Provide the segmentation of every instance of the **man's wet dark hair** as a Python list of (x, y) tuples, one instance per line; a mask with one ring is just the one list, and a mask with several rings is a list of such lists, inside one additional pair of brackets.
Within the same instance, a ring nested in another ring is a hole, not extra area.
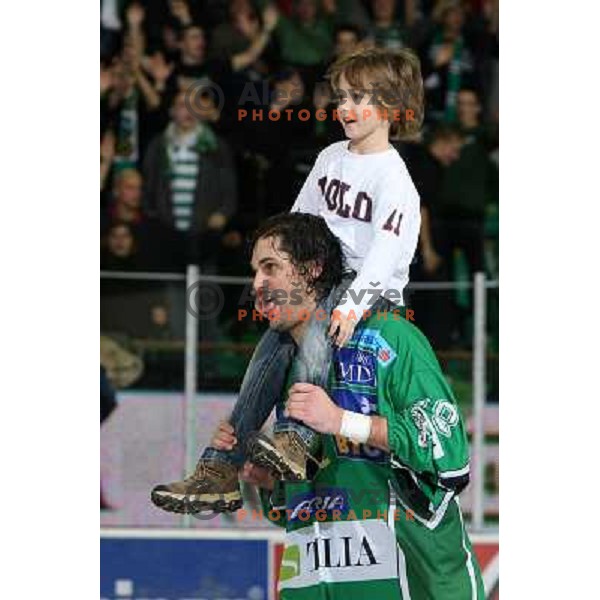
[[(341, 282), (345, 265), (340, 241), (329, 229), (324, 219), (311, 214), (296, 212), (292, 213), (283, 213), (269, 218), (260, 225), (249, 240), (249, 251), (251, 255), (259, 239), (268, 238), (278, 238), (280, 250), (289, 256), (291, 262), (301, 276), (306, 280), (308, 293), (316, 292), (317, 301), (323, 299), (333, 287)], [(312, 268), (316, 265), (321, 266), (321, 273), (314, 278), (311, 274)]]

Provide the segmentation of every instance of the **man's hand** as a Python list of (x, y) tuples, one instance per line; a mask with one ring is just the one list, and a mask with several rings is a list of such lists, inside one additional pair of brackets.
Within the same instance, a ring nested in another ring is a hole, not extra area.
[(335, 404), (321, 387), (306, 383), (296, 383), (290, 389), (284, 415), (301, 421), (316, 431), (323, 433), (337, 434), (340, 430), (343, 410)]
[(339, 347), (343, 347), (352, 336), (357, 323), (356, 317), (350, 318), (344, 315), (338, 310), (334, 310), (331, 319), (328, 335), (334, 339), (335, 344)]
[(250, 462), (246, 462), (243, 467), (242, 471), (240, 473), (240, 479), (246, 482), (268, 490), (273, 490), (274, 486), (275, 480), (268, 470), (262, 467), (255, 465)]
[(182, 26), (187, 26), (192, 24), (192, 20), (190, 10), (188, 4), (185, 0), (173, 0), (170, 5), (171, 14), (176, 17), (179, 21)]
[(279, 17), (279, 13), (277, 7), (274, 3), (270, 3), (266, 5), (266, 6), (262, 14), (263, 21), (263, 25), (266, 31), (270, 33), (276, 28), (278, 21)]
[(234, 16), (234, 22), (236, 27), (243, 36), (252, 41), (259, 31), (259, 25), (255, 16), (245, 11), (242, 11)]
[(101, 65), (100, 70), (100, 85), (101, 95), (103, 95), (108, 91), (114, 86), (115, 80), (113, 71), (112, 67), (105, 67)]
[(452, 60), (454, 53), (454, 48), (453, 44), (449, 43), (444, 43), (438, 50), (434, 60), (434, 65), (437, 69), (447, 64)]
[(227, 422), (221, 421), (217, 429), (213, 434), (211, 441), (210, 446), (218, 450), (228, 451), (233, 449), (233, 448), (237, 443), (237, 439), (233, 427)]
[[(273, 489), (275, 480), (268, 470), (262, 467), (257, 466), (250, 462), (246, 462), (242, 470), (239, 475), (240, 479), (256, 486), (270, 490)], [(235, 435), (234, 429), (227, 421), (221, 421), (211, 440), (210, 446), (218, 450), (226, 451), (231, 450), (237, 443), (237, 439)]]
[(107, 130), (101, 140), (100, 149), (101, 162), (112, 163), (113, 159), (115, 155), (116, 143), (116, 137), (115, 133), (111, 130)]

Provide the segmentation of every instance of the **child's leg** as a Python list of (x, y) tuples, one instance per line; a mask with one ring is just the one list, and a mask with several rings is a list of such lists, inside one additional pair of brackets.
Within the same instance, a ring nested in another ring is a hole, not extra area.
[[(319, 434), (298, 420), (283, 416), (286, 399), (283, 393), (277, 404), (276, 421), (272, 438), (259, 433), (253, 436), (250, 450), (250, 460), (254, 463), (270, 470), (278, 477), (288, 480), (304, 480), (309, 477), (310, 457), (316, 464), (320, 459), (321, 439)], [(326, 333), (330, 315), (326, 313), (327, 318), (320, 321), (312, 320), (300, 345), (291, 376), (291, 383), (306, 382), (326, 387), (328, 372), (332, 354), (332, 346)]]
[(279, 334), (269, 329), (263, 336), (254, 353), (245, 375), (237, 402), (230, 419), (239, 441), (233, 451), (218, 451), (213, 448), (207, 448), (198, 462), (194, 473), (182, 480), (155, 486), (151, 493), (152, 503), (166, 511), (180, 513), (196, 513), (208, 510), (219, 512), (232, 512), (242, 507), (242, 498), (238, 478), (238, 470), (244, 462), (249, 434), (260, 428), (281, 396), (286, 376), (295, 348), (292, 338), (286, 334)]
[[(355, 273), (343, 279), (339, 286), (332, 289), (330, 293), (321, 303), (317, 312), (313, 314), (305, 335), (298, 348), (298, 353), (291, 376), (291, 384), (301, 382), (314, 384), (326, 389), (333, 351), (333, 344), (328, 335), (331, 313), (338, 304), (343, 294), (353, 281)], [(278, 418), (274, 428), (275, 433), (293, 431), (299, 434), (308, 447), (314, 446), (318, 435), (315, 431), (297, 420), (284, 417), (278, 413)]]
[(238, 445), (231, 451), (221, 451), (210, 447), (205, 449), (200, 458), (217, 458), (235, 465), (241, 467), (245, 461), (246, 444), (250, 434), (261, 429), (276, 403), (281, 397), (289, 366), (295, 351), (295, 345), (290, 336), (268, 329), (263, 335), (254, 352), (245, 374), (236, 403), (229, 420), (235, 431)]

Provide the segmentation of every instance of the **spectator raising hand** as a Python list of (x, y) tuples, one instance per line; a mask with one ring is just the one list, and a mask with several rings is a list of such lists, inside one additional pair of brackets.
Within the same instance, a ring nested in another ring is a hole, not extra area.
[(145, 11), (141, 4), (135, 2), (127, 8), (126, 16), (128, 27), (126, 40), (132, 47), (136, 59), (139, 62), (144, 51), (144, 47), (145, 43), (144, 36), (142, 29), (142, 24), (145, 17)]
[(243, 11), (234, 18), (237, 29), (250, 43), (249, 47), (242, 52), (234, 54), (231, 58), (231, 66), (234, 71), (239, 71), (250, 66), (260, 58), (270, 41), (271, 34), (277, 25), (279, 17), (278, 11), (274, 5), (270, 4), (265, 9), (263, 13), (263, 26), (261, 30), (257, 18), (251, 12)]
[(101, 96), (111, 90), (114, 84), (114, 76), (113, 72), (112, 67), (107, 67), (101, 64), (100, 71), (100, 86)]
[(260, 24), (255, 14), (247, 11), (242, 11), (234, 16), (234, 23), (237, 30), (245, 37), (251, 40), (260, 32)]
[(454, 52), (454, 47), (452, 43), (445, 43), (439, 47), (436, 51), (434, 61), (434, 66), (437, 68), (442, 67), (448, 64), (452, 59)]
[(150, 73), (154, 80), (155, 84), (155, 89), (160, 92), (165, 89), (167, 81), (171, 75), (174, 69), (174, 63), (167, 63), (162, 53), (161, 52), (157, 52), (146, 59), (145, 64), (146, 70)]
[(169, 5), (171, 14), (177, 19), (182, 27), (186, 27), (192, 25), (192, 19), (190, 9), (188, 3), (184, 0), (170, 0)]
[(116, 137), (112, 130), (107, 130), (101, 140), (100, 149), (100, 162), (101, 166), (100, 173), (100, 189), (103, 190), (107, 179), (110, 172), (115, 154)]
[(127, 22), (130, 27), (140, 27), (144, 19), (145, 15), (145, 11), (142, 5), (134, 1), (127, 9), (126, 14)]
[(263, 24), (265, 28), (269, 33), (273, 31), (276, 27), (278, 22), (279, 17), (279, 13), (277, 8), (275, 4), (271, 3), (266, 6), (264, 10), (262, 15), (263, 19)]

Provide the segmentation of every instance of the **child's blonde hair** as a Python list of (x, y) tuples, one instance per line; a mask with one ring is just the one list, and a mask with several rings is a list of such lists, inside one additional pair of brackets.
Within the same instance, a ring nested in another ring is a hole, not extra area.
[[(409, 50), (392, 51), (376, 48), (368, 48), (343, 56), (332, 65), (327, 74), (334, 91), (338, 90), (342, 74), (351, 86), (373, 94), (372, 100), (375, 105), (387, 112), (387, 117), (391, 122), (392, 133), (403, 139), (415, 138), (421, 130), (424, 114), (424, 94), (420, 63), (416, 54)], [(397, 118), (399, 110), (402, 118)]]

